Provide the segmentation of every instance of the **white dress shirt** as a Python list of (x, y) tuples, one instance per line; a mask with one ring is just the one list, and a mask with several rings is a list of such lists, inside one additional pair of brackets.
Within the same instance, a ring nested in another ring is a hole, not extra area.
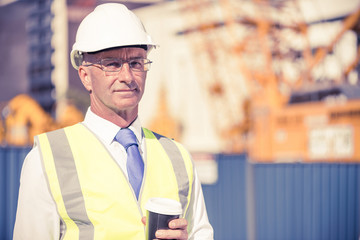
[[(60, 239), (62, 231), (60, 224), (60, 219), (56, 205), (48, 188), (48, 184), (45, 177), (39, 150), (35, 143), (33, 148), (25, 158), (21, 173), (19, 195), (15, 226), (14, 227), (14, 239), (35, 239), (39, 240)], [(89, 108), (84, 119), (83, 124), (87, 126), (109, 150), (126, 176), (127, 176), (126, 165), (126, 152), (122, 145), (113, 140), (120, 127), (94, 114)], [(189, 235), (189, 239), (199, 240), (202, 239), (213, 239), (213, 229), (209, 223), (200, 183), (195, 170), (194, 199), (194, 211), (193, 218), (194, 226)], [(140, 120), (138, 119), (133, 122), (129, 128), (134, 132), (140, 145), (140, 152), (143, 158), (146, 159), (145, 142), (142, 132)]]

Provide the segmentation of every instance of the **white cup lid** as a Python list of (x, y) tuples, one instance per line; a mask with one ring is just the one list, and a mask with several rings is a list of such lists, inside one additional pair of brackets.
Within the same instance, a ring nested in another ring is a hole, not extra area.
[(177, 201), (172, 199), (162, 198), (150, 198), (146, 204), (145, 203), (145, 208), (149, 211), (167, 215), (178, 215), (182, 214), (182, 208), (181, 203)]

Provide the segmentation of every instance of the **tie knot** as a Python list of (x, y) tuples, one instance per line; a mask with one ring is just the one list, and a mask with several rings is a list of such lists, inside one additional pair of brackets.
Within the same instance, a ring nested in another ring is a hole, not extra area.
[(135, 145), (138, 146), (135, 134), (134, 135), (133, 131), (128, 128), (121, 128), (117, 134), (116, 133), (115, 139), (127, 150), (131, 145)]

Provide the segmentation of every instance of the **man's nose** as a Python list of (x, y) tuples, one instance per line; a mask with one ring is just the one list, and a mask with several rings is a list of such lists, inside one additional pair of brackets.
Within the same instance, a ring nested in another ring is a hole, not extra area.
[(125, 82), (131, 81), (133, 77), (132, 75), (132, 71), (128, 63), (123, 63), (123, 64), (119, 72), (120, 80), (123, 81), (127, 81)]

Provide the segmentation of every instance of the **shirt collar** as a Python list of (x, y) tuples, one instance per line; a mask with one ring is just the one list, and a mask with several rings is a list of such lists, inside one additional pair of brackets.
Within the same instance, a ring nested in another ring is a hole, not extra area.
[[(117, 133), (121, 128), (115, 124), (107, 120), (102, 118), (91, 111), (90, 107), (89, 107), (86, 113), (83, 123), (100, 138), (106, 144), (110, 145), (114, 139)], [(138, 117), (136, 119), (129, 127), (134, 133), (136, 137), (138, 142), (141, 143), (142, 137), (142, 132), (141, 123)]]

